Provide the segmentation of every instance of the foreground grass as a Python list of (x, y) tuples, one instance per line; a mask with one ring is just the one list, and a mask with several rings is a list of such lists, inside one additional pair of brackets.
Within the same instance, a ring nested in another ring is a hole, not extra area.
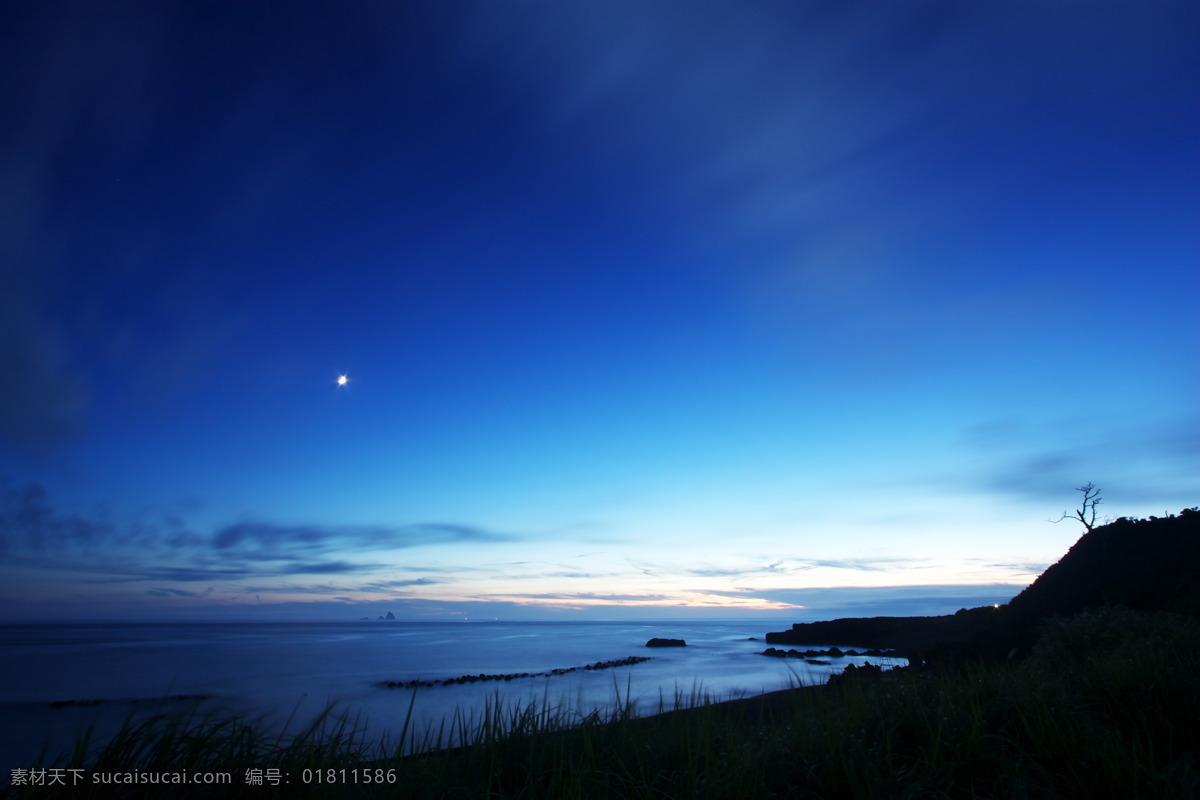
[[(846, 680), (836, 687), (801, 689), (772, 704), (715, 705), (638, 720), (620, 701), (612, 715), (580, 718), (550, 705), (508, 706), (498, 697), (473, 719), (461, 714), (438, 730), (404, 731), (385, 749), (365, 743), (355, 722), (327, 718), (291, 736), (269, 736), (247, 721), (161, 718), (128, 728), (98, 753), (88, 757), (85, 741), (57, 765), (85, 769), (84, 778), (103, 772), (229, 771), (232, 785), (92, 785), (10, 788), (16, 797), (452, 797), (714, 797), (1010, 798), (1105, 797), (1176, 798), (1200, 796), (1200, 630), (1193, 619), (1109, 610), (1052, 625), (1031, 657), (1022, 663), (973, 667), (955, 673), (908, 672), (873, 680)], [(279, 784), (247, 785), (247, 770), (279, 769)], [(392, 754), (438, 745), (447, 748), (400, 759)]]

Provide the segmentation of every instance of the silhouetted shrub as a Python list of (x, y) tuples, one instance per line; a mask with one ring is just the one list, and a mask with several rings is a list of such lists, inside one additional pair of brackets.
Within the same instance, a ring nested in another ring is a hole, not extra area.
[(1033, 648), (1029, 661), (1036, 666), (1051, 666), (1059, 668), (1069, 664), (1082, 664), (1099, 660), (1133, 660), (1143, 663), (1151, 660), (1176, 662), (1184, 660), (1200, 663), (1200, 621), (1186, 615), (1167, 612), (1140, 612), (1119, 606), (1109, 605), (1068, 617), (1049, 619), (1042, 624), (1040, 636)]

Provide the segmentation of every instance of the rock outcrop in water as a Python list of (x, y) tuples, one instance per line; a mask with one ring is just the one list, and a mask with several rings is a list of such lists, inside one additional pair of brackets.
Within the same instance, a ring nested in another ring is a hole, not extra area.
[(659, 638), (652, 638), (646, 643), (645, 647), (682, 647), (686, 646), (686, 641), (682, 639), (664, 638)]
[(843, 651), (835, 646), (824, 650), (810, 650), (801, 651), (790, 649), (786, 651), (774, 648), (768, 648), (760, 654), (779, 658), (794, 658), (811, 659), (820, 657), (831, 658), (838, 658), (859, 656), (882, 657), (889, 657), (897, 655), (895, 651), (875, 648), (858, 651), (853, 649)]

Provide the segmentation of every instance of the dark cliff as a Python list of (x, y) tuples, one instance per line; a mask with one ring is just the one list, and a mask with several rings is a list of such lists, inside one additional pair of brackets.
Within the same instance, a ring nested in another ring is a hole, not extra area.
[(1136, 520), (1123, 518), (1085, 533), (1067, 553), (1005, 606), (977, 608), (939, 617), (884, 617), (843, 619), (793, 625), (792, 630), (766, 634), (771, 644), (806, 645), (829, 644), (894, 648), (917, 660), (941, 660), (966, 657), (1002, 657), (1027, 650), (1037, 636), (1040, 621), (1051, 617), (1069, 615), (1106, 605), (1118, 605), (1142, 611), (1175, 611), (1200, 617), (1200, 509), (1192, 508), (1167, 517)]
[(1200, 616), (1200, 586), (1196, 580), (1200, 565), (1200, 509), (1192, 508), (1167, 517), (1136, 520), (1124, 518), (1097, 528), (1081, 537), (1059, 561), (1049, 567), (1039, 578), (1000, 610), (996, 626), (977, 633), (976, 640), (984, 650), (1027, 648), (1036, 636), (1039, 621), (1050, 617), (1069, 615), (1106, 605), (1118, 605), (1141, 611), (1172, 611)]
[(991, 607), (959, 611), (956, 615), (925, 617), (889, 617), (849, 618), (809, 623), (797, 623), (788, 631), (768, 633), (765, 640), (772, 644), (803, 645), (833, 645), (857, 647), (893, 648), (903, 650), (927, 648), (943, 641), (965, 641), (971, 639), (983, 623), (983, 617), (994, 617), (997, 612)]

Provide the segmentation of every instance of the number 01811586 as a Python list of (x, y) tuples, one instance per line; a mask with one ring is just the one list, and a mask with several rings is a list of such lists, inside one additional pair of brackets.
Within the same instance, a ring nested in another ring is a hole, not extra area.
[(397, 779), (395, 770), (379, 768), (339, 769), (331, 768), (327, 769), (304, 769), (301, 774), (302, 782), (306, 784), (394, 784)]

